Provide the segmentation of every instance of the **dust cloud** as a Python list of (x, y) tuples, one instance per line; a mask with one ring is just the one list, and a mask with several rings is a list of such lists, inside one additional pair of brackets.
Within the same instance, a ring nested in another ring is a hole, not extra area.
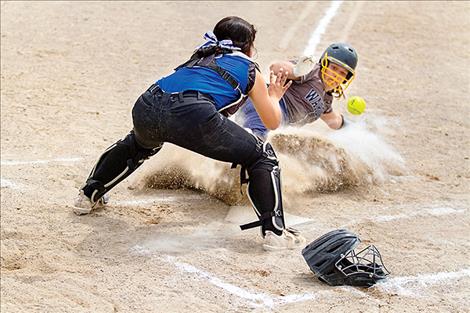
[[(334, 131), (319, 123), (312, 124), (305, 127), (286, 127), (271, 133), (268, 139), (274, 147), (280, 163), (284, 190), (284, 199), (288, 201), (291, 197), (317, 192), (334, 192), (355, 187), (381, 184), (391, 178), (404, 175), (406, 171), (405, 161), (397, 151), (378, 133), (378, 129), (386, 129), (386, 120), (375, 118), (368, 118), (350, 123), (342, 129)], [(246, 187), (240, 188), (239, 177), (239, 168), (231, 169), (229, 164), (213, 160), (170, 144), (166, 144), (152, 163), (145, 177), (138, 184), (142, 188), (165, 189), (187, 189), (198, 190), (221, 200), (229, 205), (247, 204), (246, 198), (243, 194)]]

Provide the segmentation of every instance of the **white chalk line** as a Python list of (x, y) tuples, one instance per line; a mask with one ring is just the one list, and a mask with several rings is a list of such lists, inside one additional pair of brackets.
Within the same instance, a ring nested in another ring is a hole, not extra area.
[[(68, 165), (67, 163), (75, 163), (84, 159), (80, 157), (64, 157), (62, 158), (47, 159), (39, 160), (13, 160), (9, 159), (0, 161), (0, 166), (7, 166), (30, 165), (35, 165), (39, 164), (40, 165), (52, 163), (64, 163)], [(26, 188), (26, 186), (15, 182), (8, 179), (1, 178), (1, 188), (7, 188), (15, 190), (20, 190)]]
[(1, 178), (0, 180), (0, 184), (1, 188), (17, 189), (21, 189), (21, 186), (18, 184), (12, 181), (7, 179)]
[[(84, 159), (80, 157), (64, 157), (62, 158), (47, 159), (39, 160), (13, 160), (9, 159), (0, 161), (1, 166), (7, 166), (30, 165), (35, 165), (39, 164), (40, 165), (52, 163), (64, 163), (68, 165), (67, 163), (75, 163)], [(1, 178), (1, 188), (8, 188), (14, 190), (19, 190), (24, 189), (27, 187), (21, 184), (20, 184), (8, 179)]]
[(1, 160), (0, 164), (3, 166), (7, 166), (26, 165), (42, 164), (57, 163), (73, 163), (81, 161), (84, 158), (78, 157), (71, 157), (65, 158), (59, 158), (40, 160)]
[[(268, 307), (270, 308), (291, 303), (301, 302), (326, 297), (330, 298), (339, 295), (333, 291), (339, 289), (361, 298), (367, 298), (377, 303), (382, 301), (374, 298), (367, 293), (367, 289), (364, 290), (348, 286), (333, 287), (329, 290), (321, 290), (314, 293), (310, 292), (306, 292), (302, 294), (294, 294), (283, 296), (276, 296), (263, 292), (246, 289), (224, 281), (213, 274), (198, 268), (190, 264), (178, 261), (176, 257), (167, 255), (163, 257), (164, 261), (171, 264), (181, 271), (195, 275), (196, 277), (206, 281), (215, 286), (222, 289), (228, 293), (248, 301), (248, 303), (254, 307)], [(400, 295), (408, 297), (424, 296), (419, 293), (432, 286), (446, 284), (450, 281), (452, 281), (470, 276), (470, 268), (466, 268), (455, 272), (449, 272), (427, 273), (414, 276), (393, 277), (386, 280), (375, 285), (371, 289), (387, 294), (396, 295)], [(130, 250), (141, 255), (153, 255), (150, 250), (141, 246), (137, 245)]]
[(352, 221), (346, 224), (339, 226), (342, 227), (346, 227), (370, 221), (375, 222), (384, 223), (404, 219), (410, 219), (416, 217), (437, 216), (441, 216), (457, 214), (462, 214), (466, 212), (466, 209), (456, 209), (448, 207), (439, 207), (435, 208), (426, 209), (422, 211), (405, 214), (406, 213), (401, 213), (394, 215), (384, 215), (373, 217), (369, 217), (362, 219)]
[[(202, 270), (190, 264), (178, 261), (176, 257), (167, 255), (161, 259), (174, 266), (181, 271), (192, 274), (201, 279), (207, 281), (211, 284), (226, 291), (228, 293), (248, 301), (248, 303), (254, 307), (272, 307), (285, 304), (310, 300), (317, 297), (325, 291), (321, 291), (314, 294), (310, 293), (286, 295), (287, 296), (275, 296), (262, 292), (245, 289), (224, 281), (213, 274)], [(136, 245), (130, 249), (131, 253), (148, 256), (153, 256), (161, 258), (160, 255), (154, 255), (149, 249), (139, 245)], [(331, 297), (330, 291), (326, 291)]]
[(422, 212), (415, 212), (407, 214), (390, 215), (378, 216), (373, 219), (379, 222), (383, 222), (392, 221), (398, 219), (403, 219), (412, 218), (418, 216), (430, 215), (431, 216), (440, 216), (456, 214), (460, 214), (464, 213), (467, 209), (455, 209), (447, 207), (444, 207), (440, 208), (435, 208), (427, 209)]
[(382, 292), (390, 294), (395, 294), (410, 297), (417, 297), (415, 296), (425, 297), (421, 293), (425, 289), (434, 285), (439, 285), (446, 284), (450, 281), (454, 281), (463, 278), (470, 277), (470, 268), (466, 268), (455, 272), (442, 272), (427, 274), (420, 274), (416, 276), (392, 277), (383, 282), (377, 284), (373, 288)]
[(153, 204), (159, 202), (175, 202), (175, 198), (173, 197), (168, 197), (166, 198), (163, 197), (159, 198), (151, 198), (141, 199), (131, 200), (117, 201), (110, 204), (117, 206), (134, 207), (147, 206), (145, 205)]
[(326, 13), (320, 21), (318, 25), (314, 31), (302, 55), (308, 56), (312, 56), (315, 54), (315, 50), (320, 41), (322, 34), (324, 34), (329, 23), (334, 16), (335, 16), (338, 9), (341, 5), (343, 1), (332, 1)]
[[(167, 256), (166, 261), (172, 264), (177, 267), (181, 271), (194, 274), (198, 277), (208, 281), (210, 283), (240, 298), (248, 300), (252, 305), (257, 307), (262, 306), (273, 307), (278, 299), (266, 293), (253, 291), (241, 288), (232, 284), (225, 282), (214, 275), (199, 269), (189, 264), (181, 262), (176, 261), (176, 257)], [(299, 299), (310, 299), (313, 298), (309, 295), (300, 295), (300, 298), (297, 294), (292, 297), (288, 298), (292, 301)]]
[[(335, 296), (330, 291), (320, 291), (315, 294), (311, 293), (297, 294), (288, 295), (283, 297), (279, 296), (273, 296), (265, 293), (249, 291), (241, 288), (232, 284), (226, 283), (215, 276), (199, 269), (189, 264), (176, 261), (175, 257), (167, 256), (167, 261), (171, 263), (184, 272), (192, 273), (227, 291), (232, 294), (251, 301), (256, 305), (260, 304), (270, 307), (285, 304), (310, 300), (323, 296)], [(415, 276), (393, 277), (377, 284), (372, 288), (387, 294), (397, 294), (410, 297), (416, 296), (418, 291), (432, 286), (445, 284), (449, 281), (466, 277), (470, 277), (470, 267), (456, 272), (444, 272), (421, 274)], [(363, 297), (371, 298), (367, 293), (355, 288), (346, 286), (339, 288), (347, 292)]]
[(262, 307), (262, 306), (271, 308), (292, 303), (302, 302), (315, 299), (324, 298), (331, 298), (336, 296), (339, 294), (333, 290), (339, 289), (352, 295), (362, 298), (367, 298), (376, 303), (380, 303), (381, 301), (373, 298), (366, 293), (356, 288), (348, 286), (344, 286), (336, 287), (336, 289), (324, 290), (320, 290), (313, 293), (311, 292), (307, 292), (300, 294), (294, 294), (282, 296), (277, 296), (261, 292), (244, 289), (233, 284), (225, 282), (211, 273), (201, 270), (190, 264), (177, 261), (175, 257), (171, 256), (166, 256), (166, 261), (184, 272), (190, 273), (226, 291), (231, 294), (248, 301), (253, 307)]
[(172, 196), (161, 196), (147, 197), (139, 199), (128, 200), (114, 201), (110, 203), (111, 205), (131, 207), (136, 207), (145, 206), (151, 204), (176, 202), (180, 201), (197, 200), (203, 198), (199, 195), (184, 195), (180, 197)]
[(242, 299), (248, 300), (248, 303), (254, 307), (267, 307), (272, 308), (272, 307), (286, 304), (305, 301), (314, 299), (326, 293), (326, 296), (332, 296), (332, 292), (328, 291), (320, 291), (314, 294), (312, 293), (294, 294), (283, 296), (275, 296), (262, 292), (244, 289), (233, 284), (228, 283), (224, 281), (212, 274), (197, 268), (190, 264), (177, 261), (175, 257), (170, 256), (166, 256), (165, 260), (184, 272), (191, 273), (200, 278), (207, 281), (215, 286), (220, 288), (226, 291), (230, 294), (234, 295)]

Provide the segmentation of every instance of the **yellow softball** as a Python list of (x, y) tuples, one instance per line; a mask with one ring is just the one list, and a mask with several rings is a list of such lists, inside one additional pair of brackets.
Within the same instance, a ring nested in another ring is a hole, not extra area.
[(347, 104), (347, 108), (350, 113), (354, 115), (358, 115), (362, 114), (365, 110), (366, 106), (366, 104), (365, 100), (361, 97), (357, 96), (353, 96), (353, 97), (348, 98)]

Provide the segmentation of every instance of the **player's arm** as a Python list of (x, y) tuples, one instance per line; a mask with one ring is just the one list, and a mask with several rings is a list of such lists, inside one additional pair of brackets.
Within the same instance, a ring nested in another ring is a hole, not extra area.
[(319, 117), (332, 129), (339, 129), (343, 126), (344, 122), (344, 118), (341, 114), (334, 111), (332, 111), (328, 113), (324, 113)]
[(278, 74), (280, 71), (282, 69), (287, 72), (287, 79), (292, 80), (298, 80), (301, 78), (294, 75), (294, 66), (295, 66), (292, 62), (288, 61), (276, 61), (270, 65), (270, 70), (274, 72), (274, 74)]
[(250, 97), (258, 114), (266, 128), (273, 130), (280, 126), (282, 116), (279, 101), (291, 84), (291, 81), (286, 84), (287, 76), (286, 72), (280, 70), (278, 75), (275, 75), (272, 71), (270, 74), (270, 83), (268, 88), (264, 79), (260, 72), (256, 70), (256, 76), (254, 85), (249, 94)]

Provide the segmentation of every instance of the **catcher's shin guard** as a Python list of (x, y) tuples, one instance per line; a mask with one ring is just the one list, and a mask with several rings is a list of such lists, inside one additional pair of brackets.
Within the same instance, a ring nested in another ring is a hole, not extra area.
[(142, 147), (136, 140), (134, 132), (132, 131), (123, 139), (118, 141), (109, 147), (100, 157), (90, 174), (85, 185), (82, 189), (87, 197), (94, 203), (100, 199), (105, 194), (120, 182), (126, 178), (133, 172), (147, 159), (158, 152), (162, 148), (162, 144), (154, 148), (150, 149)]
[(285, 226), (282, 202), (281, 190), (280, 171), (277, 158), (272, 147), (268, 142), (262, 143), (262, 153), (260, 157), (254, 164), (247, 168), (249, 178), (247, 190), (247, 194), (258, 217), (259, 221), (254, 222), (240, 226), (242, 230), (260, 226), (263, 237), (265, 236), (267, 230), (271, 231), (280, 236)]

